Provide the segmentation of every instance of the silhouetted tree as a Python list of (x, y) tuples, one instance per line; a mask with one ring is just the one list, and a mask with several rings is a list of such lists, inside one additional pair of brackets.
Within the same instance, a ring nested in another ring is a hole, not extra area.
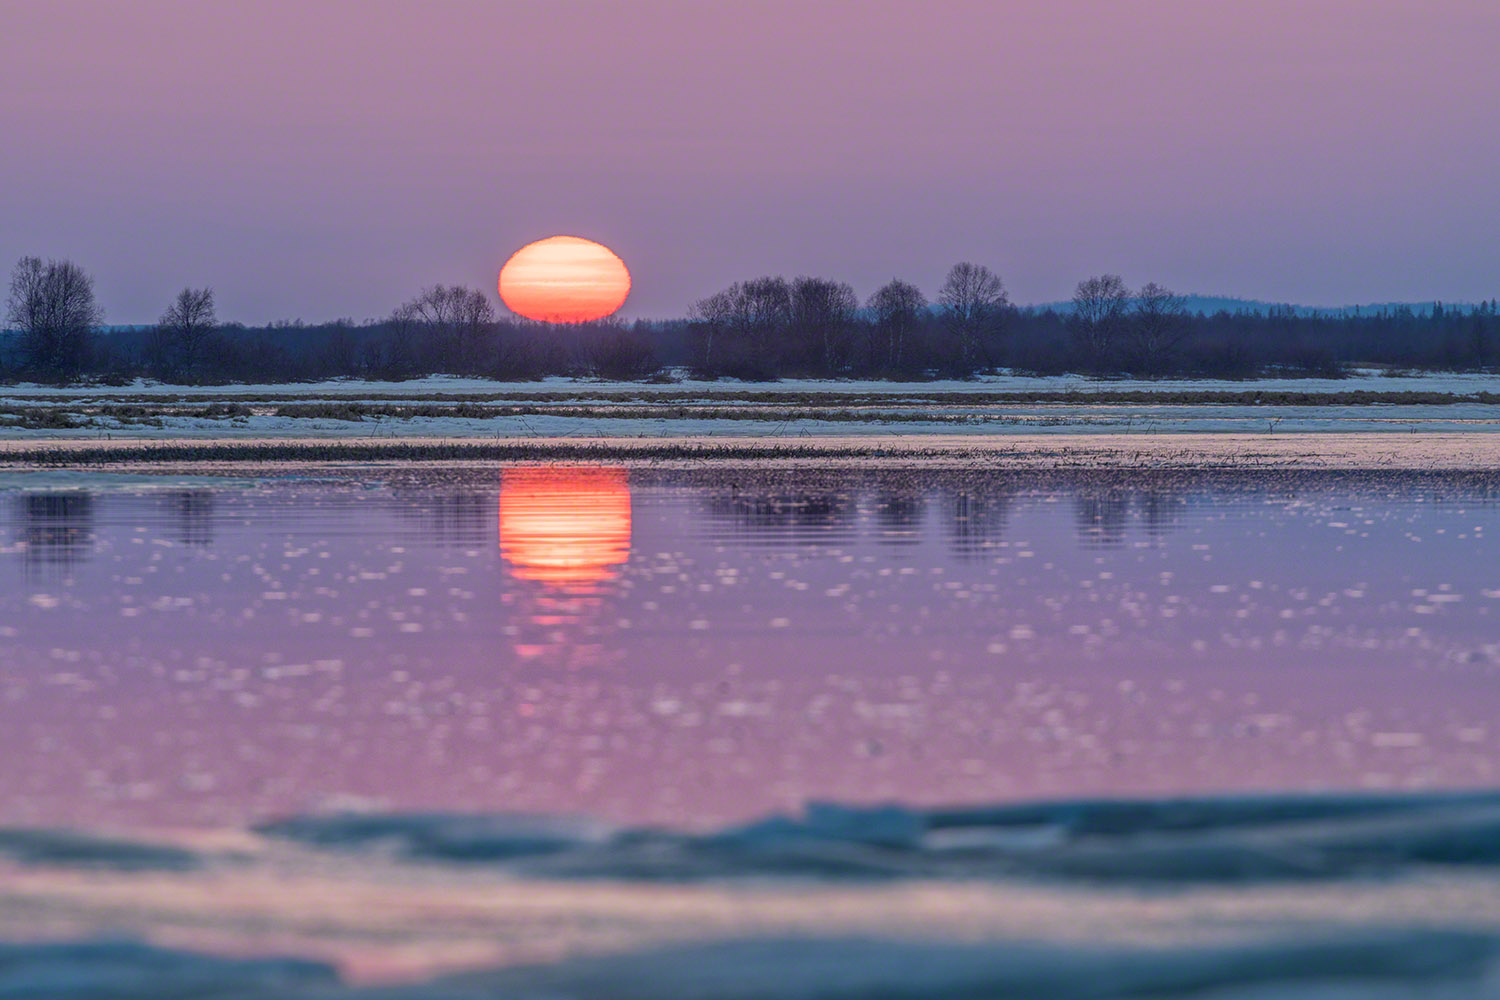
[(591, 337), (587, 346), (587, 366), (593, 373), (604, 377), (623, 380), (641, 378), (656, 372), (659, 368), (651, 342), (639, 329), (626, 329), (615, 323), (603, 327)]
[[(396, 352), (404, 365), (407, 357), (426, 357), (441, 367), (464, 373), (476, 373), (489, 367), (494, 346), (487, 341), (495, 322), (495, 311), (488, 298), (480, 291), (459, 286), (434, 285), (424, 290), (416, 297), (398, 307), (392, 317), (393, 332), (403, 344)], [(423, 338), (423, 343), (411, 343), (417, 337)]]
[(360, 369), (356, 345), (350, 331), (354, 324), (350, 321), (342, 320), (331, 325), (327, 338), (315, 362), (320, 377), (350, 376), (358, 373)]
[(831, 374), (846, 370), (852, 362), (855, 326), (858, 309), (858, 300), (851, 286), (845, 283), (813, 277), (799, 277), (792, 283), (790, 291), (790, 329), (797, 342), (793, 347), (805, 353), (816, 347), (818, 364), (825, 373)]
[(791, 285), (782, 277), (763, 277), (738, 283), (695, 304), (692, 310), (694, 328), (697, 334), (699, 366), (707, 375), (726, 374), (755, 378), (775, 377), (781, 367), (785, 346), (784, 335), (790, 324), (792, 303)]
[(1188, 333), (1185, 318), (1185, 300), (1154, 281), (1142, 287), (1135, 297), (1135, 307), (1128, 326), (1129, 334), (1128, 361), (1132, 370), (1143, 372), (1158, 372), (1170, 370), (1172, 363), (1172, 354)]
[(738, 301), (738, 325), (749, 348), (756, 356), (773, 362), (778, 360), (777, 342), (789, 323), (791, 316), (791, 289), (785, 278), (767, 276), (742, 283)]
[(907, 346), (915, 337), (920, 328), (927, 305), (925, 296), (916, 286), (894, 278), (878, 290), (869, 300), (868, 307), (873, 316), (870, 362), (877, 370), (900, 371), (904, 365)]
[(962, 261), (950, 270), (938, 297), (945, 323), (958, 339), (961, 365), (967, 372), (993, 361), (992, 342), (999, 334), (1008, 300), (1001, 279), (986, 267)]
[(725, 341), (729, 336), (734, 313), (734, 299), (738, 285), (699, 300), (690, 307), (689, 324), (694, 340), (694, 364), (704, 374), (716, 374), (725, 346)]
[(1084, 362), (1087, 366), (1100, 367), (1107, 366), (1113, 359), (1124, 332), (1129, 304), (1130, 294), (1119, 275), (1107, 274), (1089, 278), (1079, 283), (1073, 297), (1072, 329)]
[(71, 378), (81, 374), (90, 359), (93, 340), (102, 321), (102, 312), (95, 299), (92, 279), (75, 263), (65, 260), (42, 261), (39, 257), (26, 256), (18, 262), (12, 274), (6, 313), (8, 323), (20, 332), (20, 350), (24, 367), (39, 375), (60, 378)]
[(199, 380), (282, 381), (363, 373), (396, 378), (448, 372), (514, 378), (597, 373), (622, 378), (647, 376), (663, 365), (689, 365), (704, 373), (766, 379), (797, 373), (884, 373), (971, 372), (1000, 361), (1037, 374), (1084, 370), (1237, 378), (1268, 374), (1338, 378), (1359, 362), (1404, 369), (1471, 369), (1500, 363), (1500, 309), (1493, 300), (1475, 306), (1385, 307), (1317, 312), (1288, 307), (1190, 314), (1183, 298), (1153, 283), (1132, 294), (1116, 275), (1102, 275), (1079, 284), (1072, 310), (1010, 308), (999, 278), (972, 263), (957, 266), (944, 286), (940, 313), (929, 312), (920, 290), (894, 280), (869, 298), (866, 315), (856, 311), (850, 286), (826, 279), (764, 277), (736, 284), (695, 304), (689, 320), (571, 325), (566, 331), (519, 321), (496, 321), (489, 300), (477, 290), (436, 286), (374, 323), (275, 323), (261, 327), (214, 323), (211, 292), (186, 288), (154, 328), (103, 330), (88, 278), (75, 264), (28, 257), (17, 264), (1, 324), (0, 351), (13, 368), (23, 363), (35, 377), (63, 378), (86, 374), (119, 385), (144, 373), (178, 372)]
[(417, 317), (414, 310), (404, 304), (393, 311), (386, 323), (388, 334), (384, 344), (367, 358), (367, 367), (387, 378), (405, 379), (418, 373), (422, 358), (431, 353), (423, 342), (425, 327)]
[(209, 347), (217, 326), (213, 291), (209, 288), (196, 289), (184, 288), (160, 318), (149, 345), (153, 362), (159, 373), (167, 377), (194, 380), (201, 376)]

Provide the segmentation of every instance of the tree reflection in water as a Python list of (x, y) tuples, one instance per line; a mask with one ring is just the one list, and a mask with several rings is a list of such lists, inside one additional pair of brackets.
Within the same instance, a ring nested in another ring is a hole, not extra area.
[(1107, 489), (1103, 490), (1080, 490), (1074, 497), (1075, 520), (1078, 540), (1085, 548), (1114, 547), (1122, 545), (1124, 541), (1129, 510), (1129, 494), (1123, 490)]
[(438, 491), (422, 488), (406, 488), (393, 491), (397, 503), (395, 508), (397, 515), (414, 528), (418, 536), (424, 543), (453, 548), (475, 548), (488, 544), (494, 529), (495, 499), (492, 491), (446, 489)]
[(91, 554), (94, 542), (95, 499), (91, 493), (80, 491), (29, 493), (16, 498), (15, 507), (18, 541), (22, 543), (24, 563), (28, 574), (53, 575), (66, 575), (74, 565)]
[(872, 499), (874, 519), (879, 541), (886, 544), (914, 544), (919, 541), (926, 503), (924, 494), (913, 490), (900, 491), (889, 490), (877, 492)]
[(971, 559), (991, 554), (994, 546), (1002, 540), (1009, 519), (1012, 496), (998, 489), (961, 488), (954, 491), (946, 507), (950, 512), (949, 535), (952, 549), (960, 558)]
[(706, 513), (718, 530), (731, 529), (736, 535), (757, 536), (768, 542), (787, 540), (824, 542), (852, 538), (857, 530), (858, 507), (855, 492), (843, 489), (786, 489), (783, 483), (771, 489), (743, 489), (737, 486), (730, 491), (718, 491), (710, 495), (706, 504)]
[(213, 491), (202, 489), (168, 491), (158, 499), (171, 525), (174, 540), (180, 544), (199, 547), (205, 547), (212, 544), (214, 536), (216, 499)]

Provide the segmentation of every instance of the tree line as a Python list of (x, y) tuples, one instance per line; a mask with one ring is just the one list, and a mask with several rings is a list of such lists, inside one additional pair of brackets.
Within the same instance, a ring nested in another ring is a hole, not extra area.
[(1288, 308), (1207, 314), (1188, 311), (1186, 298), (1154, 282), (1132, 289), (1116, 274), (1097, 275), (1079, 282), (1071, 301), (1061, 308), (1017, 308), (999, 276), (983, 264), (956, 263), (932, 301), (912, 283), (893, 278), (862, 302), (849, 284), (824, 278), (768, 276), (739, 281), (694, 303), (685, 319), (629, 323), (611, 320), (560, 327), (499, 317), (485, 292), (456, 285), (428, 287), (375, 322), (280, 323), (257, 327), (219, 321), (212, 288), (184, 288), (165, 308), (156, 324), (142, 328), (106, 328), (90, 277), (76, 262), (24, 257), (12, 273), (4, 320), (11, 331), (0, 342), (0, 378), (64, 382), (90, 378), (119, 383), (139, 376), (186, 384), (314, 379), (347, 376), (396, 380), (440, 373), (515, 380), (560, 375), (634, 379), (658, 377), (664, 368), (684, 368), (708, 378), (858, 377), (885, 378), (966, 377), (1002, 369), (1025, 373), (1240, 378), (1271, 374), (1337, 377), (1359, 362), (1414, 369), (1487, 370), (1500, 365), (1500, 314), (1494, 301), (1460, 309), (1437, 307), (1427, 314), (1396, 307), (1363, 314), (1297, 312)]

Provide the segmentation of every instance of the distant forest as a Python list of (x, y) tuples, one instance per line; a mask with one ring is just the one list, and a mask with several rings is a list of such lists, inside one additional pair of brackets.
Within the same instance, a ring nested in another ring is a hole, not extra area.
[(934, 300), (910, 283), (894, 279), (861, 303), (850, 285), (828, 279), (765, 277), (742, 281), (697, 302), (686, 317), (670, 320), (552, 325), (498, 318), (486, 293), (458, 286), (429, 287), (378, 321), (281, 322), (257, 328), (218, 320), (212, 289), (186, 288), (166, 306), (157, 324), (147, 328), (107, 328), (89, 276), (77, 263), (26, 257), (13, 270), (0, 343), (0, 380), (123, 384), (140, 376), (184, 384), (297, 381), (343, 377), (398, 380), (440, 373), (517, 380), (556, 375), (659, 380), (666, 369), (685, 369), (699, 376), (770, 380), (786, 377), (962, 378), (1002, 369), (1032, 374), (1083, 373), (1105, 376), (1246, 378), (1269, 375), (1337, 378), (1362, 363), (1411, 370), (1494, 370), (1500, 366), (1500, 315), (1495, 301), (1469, 307), (1316, 313), (1296, 310), (1190, 312), (1183, 297), (1155, 283), (1134, 290), (1113, 274), (1083, 280), (1067, 308), (1016, 308), (999, 277), (981, 264), (955, 264)]

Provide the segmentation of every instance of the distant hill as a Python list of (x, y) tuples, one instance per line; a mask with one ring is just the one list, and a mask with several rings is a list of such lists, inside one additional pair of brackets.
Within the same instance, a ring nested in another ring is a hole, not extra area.
[[(1221, 312), (1267, 315), (1273, 310), (1291, 310), (1294, 315), (1302, 316), (1321, 315), (1377, 315), (1381, 313), (1408, 310), (1419, 316), (1430, 316), (1438, 304), (1444, 308), (1467, 312), (1475, 308), (1477, 303), (1424, 301), (1420, 302), (1390, 302), (1335, 306), (1311, 306), (1220, 296), (1189, 295), (1184, 297), (1188, 312), (1211, 315)], [(1050, 310), (1064, 314), (1072, 313), (1072, 301), (1059, 301), (1029, 305), (1021, 307), (1040, 312)]]

